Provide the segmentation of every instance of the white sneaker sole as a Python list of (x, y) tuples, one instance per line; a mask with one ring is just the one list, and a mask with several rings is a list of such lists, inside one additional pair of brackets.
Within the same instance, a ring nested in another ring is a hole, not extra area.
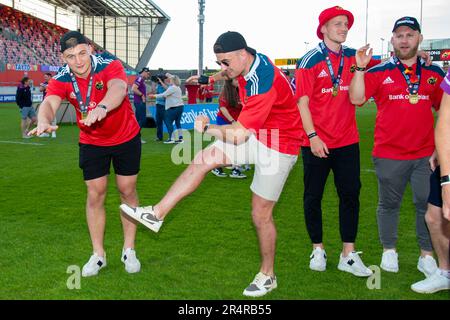
[(277, 285), (275, 285), (269, 289), (265, 292), (257, 291), (253, 292), (249, 292), (244, 290), (243, 294), (244, 296), (253, 297), (261, 297), (265, 295), (273, 290), (277, 288)]
[(436, 288), (429, 290), (423, 290), (417, 289), (412, 286), (411, 285), (411, 290), (417, 293), (426, 294), (432, 294), (441, 291), (446, 290), (450, 290), (450, 287), (442, 287)]
[(309, 268), (313, 271), (318, 271), (322, 272), (328, 269), (327, 268), (325, 265), (325, 267), (321, 267), (317, 268), (318, 267), (313, 267), (309, 266)]
[(399, 268), (389, 268), (381, 264), (380, 267), (383, 270), (387, 272), (396, 273), (400, 272), (399, 271)]
[(138, 267), (128, 267), (122, 259), (122, 263), (123, 262), (125, 266), (125, 270), (126, 272), (131, 274), (140, 272), (141, 267), (139, 264)]
[(369, 277), (373, 275), (372, 273), (368, 274), (368, 273), (355, 272), (351, 267), (343, 266), (339, 264), (338, 267), (339, 270), (342, 271), (350, 273), (358, 277)]
[(145, 226), (149, 229), (156, 233), (158, 233), (159, 230), (161, 225), (157, 226), (143, 219), (138, 215), (134, 209), (125, 204), (121, 204), (120, 207), (121, 210), (130, 217), (139, 222)]
[(88, 272), (84, 272), (82, 269), (82, 277), (88, 277), (97, 276), (100, 270), (104, 268), (105, 266), (106, 268), (106, 263), (105, 263), (95, 271)]
[(322, 272), (326, 271), (326, 265), (324, 266), (318, 267), (314, 267), (310, 265), (309, 268), (314, 271), (317, 271)]

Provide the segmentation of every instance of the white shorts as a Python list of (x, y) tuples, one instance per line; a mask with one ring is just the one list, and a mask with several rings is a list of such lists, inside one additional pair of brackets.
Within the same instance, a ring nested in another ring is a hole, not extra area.
[(223, 142), (222, 140), (216, 140), (211, 146), (218, 148), (225, 154), (232, 165), (255, 164), (255, 171), (252, 183), (250, 188), (254, 193), (263, 198), (270, 201), (278, 201), (280, 195), (291, 170), (297, 161), (297, 156), (281, 153), (269, 148), (265, 145), (256, 139), (255, 135), (251, 135), (245, 143), (238, 145)]

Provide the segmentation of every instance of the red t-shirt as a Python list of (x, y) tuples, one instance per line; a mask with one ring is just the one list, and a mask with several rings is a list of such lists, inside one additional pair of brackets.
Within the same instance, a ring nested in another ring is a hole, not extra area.
[(229, 122), (227, 118), (225, 117), (220, 108), (225, 108), (230, 114), (234, 120), (238, 119), (239, 116), (242, 109), (242, 105), (240, 101), (239, 100), (237, 106), (231, 106), (227, 100), (225, 98), (223, 94), (219, 97), (219, 110), (216, 117), (220, 117)]
[[(138, 134), (140, 129), (135, 117), (131, 104), (127, 95), (120, 106), (108, 113), (105, 119), (99, 122), (95, 123), (89, 127), (78, 122), (81, 120), (81, 113), (79, 109), (79, 105), (74, 92), (68, 66), (66, 65), (61, 68), (56, 76), (51, 80), (47, 89), (47, 96), (56, 95), (62, 99), (66, 99), (76, 108), (77, 124), (80, 129), (79, 142), (85, 144), (89, 144), (99, 146), (112, 146), (121, 144), (130, 140)], [(106, 96), (108, 82), (113, 79), (119, 79), (127, 82), (126, 74), (120, 61), (106, 53), (102, 53), (104, 54), (92, 56), (93, 62), (94, 73), (89, 110), (94, 109), (99, 102)], [(85, 101), (90, 77), (84, 79), (76, 77), (83, 101)]]
[(264, 55), (258, 53), (255, 57), (255, 60), (249, 72), (245, 77), (241, 76), (238, 77), (239, 87), (239, 94), (243, 107), (238, 120), (245, 128), (254, 131), (258, 140), (270, 148), (285, 154), (298, 155), (300, 147), (301, 121), (299, 112), (294, 94), (288, 80), (281, 70), (274, 66), (272, 62)]
[[(377, 112), (375, 128), (373, 156), (397, 160), (412, 160), (430, 156), (435, 149), (434, 138), (434, 120), (432, 108), (438, 111), (443, 92), (440, 85), (445, 75), (442, 69), (436, 65), (426, 66), (422, 64), (422, 71), (419, 90), (419, 101), (416, 105), (409, 102), (409, 94), (407, 90), (408, 84), (392, 58), (391, 59), (373, 68), (369, 69), (365, 75), (365, 90), (366, 97), (374, 97), (377, 107)], [(412, 67), (414, 74), (416, 69), (416, 63)]]
[(188, 95), (188, 104), (196, 104), (197, 102), (197, 96), (200, 85), (192, 84), (185, 84), (185, 87), (187, 91)]
[[(355, 107), (350, 101), (348, 92), (350, 84), (354, 74), (354, 68), (356, 67), (355, 56), (356, 50), (343, 46), (342, 49), (344, 53), (344, 64), (340, 82), (338, 96), (332, 97), (332, 79), (323, 53), (319, 45), (300, 59), (297, 65), (296, 74), (296, 94), (297, 100), (306, 95), (309, 99), (309, 108), (312, 118), (315, 130), (322, 141), (326, 144), (328, 148), (339, 148), (359, 142), (359, 138), (355, 114)], [(335, 78), (338, 74), (341, 53), (337, 54), (330, 52), (329, 55), (335, 76)], [(304, 130), (302, 130), (302, 146), (310, 146), (309, 140)], [(373, 60), (370, 65), (374, 65), (380, 62), (377, 60)]]

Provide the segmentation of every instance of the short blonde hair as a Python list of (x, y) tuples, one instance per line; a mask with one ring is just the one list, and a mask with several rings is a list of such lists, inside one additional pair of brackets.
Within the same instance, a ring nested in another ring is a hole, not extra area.
[(174, 85), (178, 86), (178, 88), (181, 84), (181, 81), (179, 77), (177, 75), (173, 75), (170, 79), (173, 81)]

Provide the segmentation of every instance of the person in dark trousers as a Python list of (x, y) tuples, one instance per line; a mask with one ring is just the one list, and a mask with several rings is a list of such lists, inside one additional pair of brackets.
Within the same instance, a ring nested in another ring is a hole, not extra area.
[[(132, 87), (132, 90), (134, 94), (133, 100), (135, 109), (135, 115), (139, 125), (141, 129), (145, 127), (147, 119), (146, 116), (146, 95), (147, 93), (145, 81), (151, 77), (150, 68), (144, 67), (141, 71), (135, 82)], [(146, 143), (146, 141), (141, 138), (141, 143)]]
[(321, 204), (325, 186), (331, 170), (334, 175), (334, 181), (339, 199), (339, 229), (343, 245), (339, 260), (338, 269), (360, 277), (369, 277), (373, 273), (364, 264), (355, 247), (359, 219), (360, 171), (360, 162), (359, 139), (355, 114), (355, 107), (349, 100), (348, 87), (353, 76), (352, 67), (355, 63), (354, 50), (343, 46), (354, 20), (352, 13), (337, 6), (326, 9), (320, 14), (317, 35), (323, 41), (315, 48), (305, 54), (298, 62), (296, 72), (296, 94), (304, 131), (302, 135), (302, 152), (304, 175), (304, 212), (307, 229), (313, 246), (313, 250), (310, 259), (310, 269), (316, 271), (326, 271), (327, 257), (323, 243), (322, 218), (322, 209)]
[(24, 77), (17, 88), (16, 95), (16, 104), (19, 106), (21, 115), (21, 128), (22, 138), (26, 139), (31, 137), (28, 134), (29, 127), (36, 123), (37, 120), (36, 113), (32, 105), (32, 98), (30, 86), (30, 80), (28, 77)]

